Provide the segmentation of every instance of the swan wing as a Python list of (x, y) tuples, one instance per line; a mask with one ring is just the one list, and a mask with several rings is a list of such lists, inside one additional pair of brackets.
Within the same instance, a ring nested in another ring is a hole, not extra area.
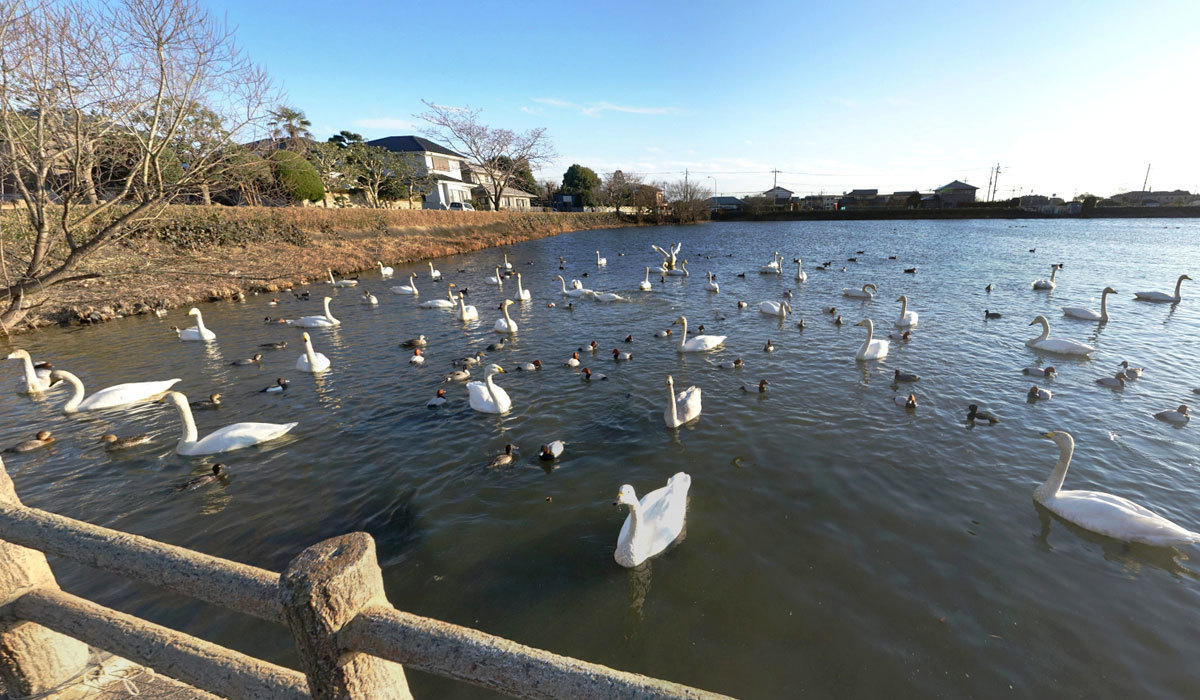
[(1107, 493), (1091, 491), (1061, 491), (1044, 506), (1069, 521), (1091, 531), (1121, 540), (1159, 546), (1200, 542), (1200, 533), (1190, 531), (1159, 515), (1127, 499)]
[(699, 335), (687, 340), (684, 344), (684, 350), (690, 352), (701, 352), (710, 350), (722, 344), (726, 340), (726, 336)]
[(307, 328), (320, 328), (331, 327), (335, 325), (323, 316), (306, 316), (294, 320), (291, 325)]
[(696, 418), (701, 414), (702, 410), (701, 389), (697, 386), (691, 386), (686, 389), (678, 393), (676, 397), (676, 407), (677, 413), (682, 422), (687, 422)]
[(1084, 355), (1088, 355), (1096, 350), (1091, 346), (1077, 341), (1057, 338), (1048, 338), (1034, 344), (1035, 348), (1048, 352), (1061, 354)]
[(658, 555), (672, 544), (682, 534), (686, 517), (687, 497), (691, 482), (690, 476), (681, 472), (671, 478), (665, 486), (649, 493), (641, 501), (641, 513), (644, 527), (649, 531), (645, 540), (647, 557)]
[(1152, 301), (1174, 301), (1175, 297), (1162, 292), (1153, 291), (1151, 292), (1135, 292), (1134, 294), (1135, 298)]
[(1085, 307), (1063, 307), (1064, 316), (1086, 320), (1099, 320), (1101, 317), (1100, 313)]
[(310, 365), (308, 358), (305, 354), (301, 354), (296, 363), (295, 367), (298, 371), (311, 372), (319, 372), (327, 370), (331, 365), (330, 361), (323, 353), (315, 352), (315, 366)]
[(760, 312), (771, 315), (779, 315), (780, 304), (775, 302), (768, 301), (764, 301), (759, 304)]
[(240, 449), (278, 438), (292, 430), (299, 423), (295, 422), (283, 424), (247, 422), (228, 425), (209, 434), (186, 450), (186, 454), (191, 455), (212, 454)]
[(119, 384), (99, 390), (79, 404), (79, 410), (94, 410), (121, 406), (145, 400), (167, 391), (182, 379), (170, 379), (172, 380)]

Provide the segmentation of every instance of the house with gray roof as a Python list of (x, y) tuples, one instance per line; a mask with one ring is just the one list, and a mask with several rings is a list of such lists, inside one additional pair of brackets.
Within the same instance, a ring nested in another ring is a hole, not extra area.
[(435, 180), (433, 191), (426, 195), (423, 208), (430, 209), (447, 209), (453, 202), (471, 202), (473, 198), (472, 191), (476, 186), (469, 178), (469, 169), (467, 157), (428, 139), (412, 135), (386, 137), (369, 141), (368, 145), (381, 147), (410, 157), (423, 167), (424, 172), (433, 176)]
[(978, 188), (957, 180), (956, 180), (934, 190), (934, 193), (940, 197), (941, 207), (953, 207), (962, 204), (969, 204), (975, 202), (975, 193)]

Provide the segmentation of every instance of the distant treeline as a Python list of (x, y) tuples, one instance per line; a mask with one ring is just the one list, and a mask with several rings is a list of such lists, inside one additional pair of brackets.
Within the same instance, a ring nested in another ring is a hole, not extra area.
[(1111, 218), (1200, 218), (1200, 207), (1099, 207), (1076, 214), (1052, 214), (1007, 207), (961, 207), (937, 209), (864, 209), (766, 212), (758, 214), (742, 214), (727, 212), (713, 212), (713, 221), (727, 220), (756, 221), (805, 220), (828, 221), (945, 219), (955, 220), (976, 219), (1088, 219)]

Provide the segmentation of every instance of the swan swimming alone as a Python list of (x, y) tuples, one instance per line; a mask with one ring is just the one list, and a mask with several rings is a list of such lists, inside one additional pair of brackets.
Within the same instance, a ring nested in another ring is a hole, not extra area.
[(1043, 316), (1038, 315), (1029, 325), (1041, 324), (1043, 328), (1041, 335), (1036, 338), (1028, 340), (1025, 344), (1032, 349), (1058, 354), (1082, 356), (1086, 356), (1096, 350), (1091, 346), (1077, 341), (1049, 337), (1050, 329), (1048, 320)]
[(652, 285), (649, 279), (651, 268), (646, 266), (645, 270), (646, 272), (645, 279), (639, 283), (639, 290), (644, 291), (652, 291)]
[(511, 299), (505, 299), (501, 306), (503, 313), (503, 318), (497, 320), (494, 325), (493, 330), (498, 333), (507, 334), (516, 334), (518, 330), (517, 322), (513, 321), (508, 311), (508, 307), (514, 303)]
[(415, 284), (416, 273), (410, 273), (409, 277), (410, 283), (407, 285), (399, 285), (390, 287), (390, 291), (394, 294), (401, 295), (419, 296), (419, 291)]
[(502, 286), (502, 278), (499, 272), (500, 267), (496, 267), (494, 276), (485, 278), (485, 283), (498, 286)]
[(65, 381), (73, 387), (73, 394), (61, 410), (68, 414), (83, 411), (113, 408), (156, 398), (181, 380), (177, 378), (168, 380), (119, 384), (102, 389), (84, 399), (85, 388), (80, 379), (73, 374), (64, 370), (54, 370), (51, 375), (52, 379)]
[(919, 319), (917, 312), (908, 310), (908, 297), (902, 294), (897, 300), (902, 306), (900, 313), (893, 325), (897, 328), (910, 328), (918, 325)]
[(706, 290), (716, 293), (719, 293), (719, 284), (715, 281), (715, 277), (712, 272), (706, 272), (707, 280), (704, 286)]
[(787, 314), (792, 313), (791, 305), (785, 302), (762, 301), (759, 305), (759, 309), (761, 314), (782, 318), (786, 318)]
[(597, 267), (603, 267), (607, 265), (607, 261), (606, 258), (600, 256), (598, 249), (596, 252), (596, 261)]
[(620, 487), (615, 505), (624, 505), (631, 509), (619, 533), (614, 559), (621, 566), (632, 568), (663, 552), (683, 535), (691, 477), (680, 471), (670, 478), (665, 486), (649, 493), (639, 501), (632, 486), (626, 483)]
[(290, 322), (291, 325), (303, 328), (329, 328), (340, 325), (340, 321), (331, 315), (330, 307), (331, 298), (326, 296), (323, 300), (324, 315), (320, 316), (309, 316), (301, 317)]
[(1038, 279), (1033, 282), (1032, 287), (1035, 290), (1051, 290), (1055, 289), (1056, 285), (1055, 277), (1058, 270), (1059, 270), (1059, 266), (1056, 264), (1051, 266), (1052, 268), (1052, 272), (1049, 279)]
[(522, 283), (522, 278), (520, 273), (516, 273), (517, 289), (517, 300), (522, 301), (531, 301), (531, 294), (529, 290), (523, 288)]
[(354, 279), (348, 279), (338, 280), (334, 277), (331, 269), (327, 268), (327, 272), (330, 280), (330, 284), (335, 287), (352, 287), (358, 285), (358, 280)]
[(283, 424), (252, 422), (242, 422), (225, 426), (200, 439), (186, 396), (180, 392), (169, 391), (167, 397), (175, 406), (183, 423), (184, 432), (175, 449), (178, 454), (189, 456), (208, 455), (240, 449), (279, 438), (293, 429), (299, 423), (295, 422)]
[(304, 344), (304, 353), (299, 356), (295, 364), (295, 369), (298, 371), (307, 372), (316, 374), (327, 370), (331, 367), (331, 362), (325, 355), (314, 351), (309, 334), (306, 331), (302, 336)]
[(807, 278), (807, 273), (803, 271), (802, 266), (802, 259), (798, 257), (796, 261), (797, 265), (797, 269), (795, 277), (796, 280), (801, 283), (806, 282)]
[(877, 291), (876, 285), (872, 283), (865, 283), (861, 289), (845, 288), (842, 291), (844, 297), (863, 299), (871, 299)]
[(475, 306), (465, 305), (464, 296), (460, 291), (457, 298), (458, 304), (458, 308), (455, 312), (456, 319), (463, 322), (473, 321), (478, 319), (478, 312)]
[(208, 342), (216, 339), (215, 333), (208, 329), (205, 325), (201, 313), (198, 308), (193, 307), (188, 312), (188, 316), (195, 316), (197, 320), (197, 324), (195, 327), (186, 329), (176, 329), (179, 339), (183, 341), (199, 341)]
[(387, 279), (392, 277), (394, 273), (394, 269), (392, 267), (383, 265), (382, 261), (377, 261), (380, 270), (380, 274), (382, 279)]
[(427, 263), (430, 269), (430, 281), (437, 281), (441, 280), (442, 276), (441, 272), (434, 267), (433, 263), (430, 261)]
[(1118, 293), (1111, 287), (1105, 287), (1102, 292), (1101, 298), (1100, 313), (1085, 307), (1063, 307), (1064, 316), (1072, 318), (1090, 321), (1097, 321), (1101, 323), (1107, 323), (1109, 319), (1106, 306), (1106, 295)]
[(23, 369), (23, 380), (19, 383), (21, 392), (32, 394), (39, 394), (51, 388), (56, 382), (50, 378), (53, 370), (49, 367), (37, 368), (34, 364), (28, 351), (19, 348), (13, 350), (6, 359), (17, 359), (22, 361)]
[(1185, 274), (1178, 278), (1173, 295), (1155, 291), (1141, 292), (1135, 292), (1135, 299), (1145, 301), (1164, 303), (1178, 303), (1181, 299), (1181, 286), (1183, 281), (1193, 279)]
[(1059, 458), (1049, 479), (1034, 491), (1033, 499), (1060, 517), (1087, 530), (1120, 540), (1155, 546), (1171, 546), (1200, 542), (1200, 533), (1190, 531), (1125, 498), (1097, 491), (1061, 491), (1073, 455), (1074, 438), (1064, 431), (1051, 431), (1042, 435), (1054, 441), (1059, 448)]
[(674, 390), (673, 377), (668, 374), (666, 381), (670, 399), (668, 405), (663, 414), (665, 424), (670, 428), (675, 428), (699, 418), (702, 411), (702, 404), (701, 389), (696, 386), (691, 386), (677, 394)]
[(865, 326), (867, 329), (867, 336), (863, 344), (856, 353), (856, 360), (864, 361), (869, 360), (880, 360), (887, 356), (890, 344), (888, 340), (878, 339), (873, 338), (873, 324), (872, 320), (868, 318), (857, 323), (856, 326)]
[(418, 306), (419, 308), (436, 309), (451, 309), (458, 305), (454, 295), (453, 290), (456, 285), (453, 283), (448, 283), (447, 298), (443, 299), (434, 299), (421, 302)]
[(691, 338), (687, 338), (687, 318), (681, 315), (674, 323), (682, 325), (682, 329), (678, 346), (678, 352), (682, 353), (693, 352), (704, 352), (709, 351), (723, 344), (727, 336), (703, 335), (697, 335)]
[(491, 364), (485, 369), (485, 381), (472, 381), (467, 384), (471, 409), (479, 412), (495, 414), (505, 414), (511, 410), (512, 402), (505, 390), (494, 383), (493, 375), (506, 372), (501, 367), (495, 364)]

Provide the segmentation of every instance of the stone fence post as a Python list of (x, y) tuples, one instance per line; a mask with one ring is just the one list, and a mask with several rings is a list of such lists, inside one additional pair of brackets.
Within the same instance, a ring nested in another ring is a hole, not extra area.
[(384, 592), (381, 570), (377, 562), (374, 540), (367, 533), (357, 532), (325, 540), (308, 548), (291, 561), (280, 577), (280, 594), (287, 622), (292, 632), (313, 700), (350, 700), (383, 699), (412, 700), (403, 668), (400, 664), (359, 652), (343, 651), (336, 635), (363, 609), (375, 606), (391, 607)]
[[(89, 651), (86, 644), (36, 624), (15, 619), (6, 611), (0, 617), (0, 679), (9, 694), (32, 695), (44, 692), (72, 678), (86, 667)], [(38, 588), (59, 589), (45, 556), (39, 551), (19, 546), (0, 539), (0, 606), (7, 606), (26, 592)], [(21, 507), (12, 482), (0, 460), (0, 505)]]

